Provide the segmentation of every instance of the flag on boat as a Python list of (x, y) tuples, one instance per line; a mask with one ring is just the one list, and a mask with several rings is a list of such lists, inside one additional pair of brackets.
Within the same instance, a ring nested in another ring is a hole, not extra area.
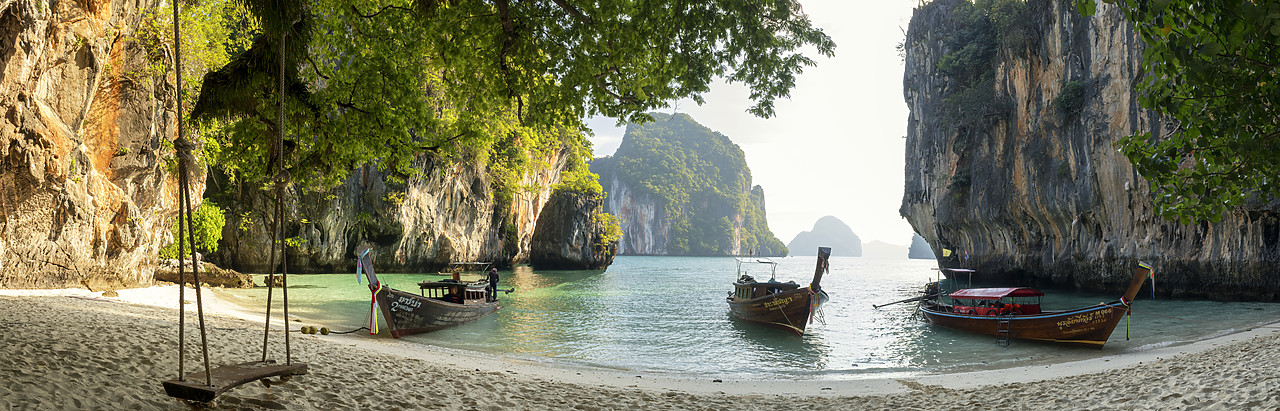
[(950, 257), (952, 253), (953, 252), (949, 249), (944, 248), (943, 250), (942, 248), (943, 256), (944, 257)]

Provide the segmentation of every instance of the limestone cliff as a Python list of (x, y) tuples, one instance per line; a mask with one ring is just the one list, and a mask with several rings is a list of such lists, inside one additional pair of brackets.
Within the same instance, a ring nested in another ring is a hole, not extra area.
[(612, 156), (592, 160), (591, 170), (599, 175), (606, 194), (604, 210), (618, 218), (623, 234), (617, 252), (624, 255), (752, 255), (784, 256), (788, 250), (773, 234), (767, 225), (763, 187), (751, 185), (751, 175), (742, 150), (725, 136), (697, 123), (689, 115), (654, 113), (655, 122), (643, 124), (630, 124), (616, 153)]
[[(0, 287), (67, 287), (114, 288), (150, 283), (158, 260), (157, 253), (176, 209), (176, 182), (165, 169), (165, 143), (175, 135), (173, 84), (163, 76), (153, 78), (137, 74), (150, 63), (132, 31), (155, 2), (98, 0), (49, 2), (29, 0), (0, 0), (0, 131)], [(192, 190), (195, 199), (203, 190), (203, 172), (198, 172)]]
[(606, 238), (606, 229), (601, 222), (595, 220), (597, 213), (601, 212), (602, 203), (600, 198), (564, 190), (555, 190), (538, 219), (531, 245), (530, 261), (535, 267), (550, 269), (579, 269), (602, 270), (611, 264), (617, 248), (617, 241), (610, 243)]
[[(377, 270), (387, 272), (433, 272), (454, 261), (492, 261), (503, 265), (530, 262), (530, 251), (539, 218), (552, 195), (552, 186), (559, 183), (569, 155), (568, 150), (558, 150), (537, 162), (548, 166), (530, 169), (523, 177), (511, 204), (502, 204), (491, 191), (491, 178), (482, 166), (427, 154), (420, 157), (414, 165), (422, 172), (402, 183), (391, 183), (375, 166), (365, 166), (357, 170), (340, 186), (323, 193), (303, 193), (299, 201), (287, 202), (285, 237), (292, 238), (287, 257), (290, 272), (346, 272), (354, 269), (354, 251), (359, 247), (374, 247)], [(235, 192), (223, 234), (222, 247), (210, 259), (225, 267), (248, 272), (267, 272), (269, 263), (269, 227), (273, 222), (266, 197), (257, 192)], [(563, 242), (571, 243), (596, 228), (589, 223), (589, 216), (568, 216), (566, 211), (557, 211), (559, 215), (587, 220), (564, 233)], [(561, 256), (562, 267), (602, 268), (612, 261), (591, 258), (574, 267), (571, 256)]]
[[(619, 217), (619, 223), (624, 233), (618, 247), (619, 254), (644, 255), (667, 255), (666, 246), (670, 240), (670, 223), (665, 217), (664, 205), (649, 195), (634, 190), (618, 178), (615, 174), (605, 171), (599, 171), (601, 175), (601, 182), (607, 194), (604, 207), (608, 212)], [(601, 169), (596, 165), (602, 160), (598, 159), (593, 164), (593, 171)]]
[[(1095, 17), (1080, 17), (1069, 0), (1030, 0), (1024, 17), (1038, 31), (1025, 33), (1025, 42), (998, 47), (993, 62), (992, 106), (954, 105), (968, 83), (961, 76), (938, 69), (956, 51), (954, 38), (963, 35), (959, 16), (972, 4), (963, 0), (938, 0), (915, 10), (905, 41), (904, 97), (910, 109), (906, 156), (906, 186), (901, 212), (941, 257), (941, 248), (967, 251), (969, 257), (940, 261), (944, 264), (970, 266), (994, 279), (1024, 284), (1054, 285), (1112, 292), (1124, 287), (1138, 260), (1154, 263), (1160, 294), (1189, 297), (1271, 300), (1280, 299), (1280, 277), (1274, 276), (1280, 257), (1280, 227), (1276, 204), (1254, 204), (1224, 217), (1223, 222), (1182, 225), (1154, 215), (1150, 187), (1113, 145), (1118, 138), (1143, 130), (1159, 132), (1170, 126), (1139, 106), (1133, 85), (1142, 74), (1142, 43), (1116, 10), (1101, 1)], [(964, 109), (981, 114), (977, 122), (957, 126)]]

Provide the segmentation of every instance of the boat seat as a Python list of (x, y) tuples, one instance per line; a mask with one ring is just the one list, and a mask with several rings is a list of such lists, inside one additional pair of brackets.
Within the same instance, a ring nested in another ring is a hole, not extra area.
[(206, 384), (206, 376), (203, 370), (186, 374), (182, 380), (167, 380), (162, 383), (167, 394), (172, 397), (197, 402), (208, 402), (224, 392), (246, 383), (277, 376), (289, 376), (307, 374), (308, 364), (277, 365), (272, 359), (267, 361), (257, 361), (219, 367), (210, 371), (211, 380)]

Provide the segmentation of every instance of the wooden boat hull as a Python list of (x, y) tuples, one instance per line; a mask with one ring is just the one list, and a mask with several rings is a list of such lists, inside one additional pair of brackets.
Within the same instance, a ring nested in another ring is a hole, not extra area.
[(386, 287), (377, 288), (371, 287), (376, 292), (375, 297), (392, 336), (398, 338), (409, 335), (437, 330), (476, 320), (497, 311), (500, 304), (495, 301), (491, 302), (469, 301), (464, 304), (452, 303)]
[(1118, 300), (1109, 303), (1072, 310), (1047, 312), (1041, 314), (992, 316), (988, 315), (975, 315), (947, 312), (929, 304), (922, 304), (920, 310), (926, 321), (932, 324), (973, 333), (995, 336), (999, 336), (1003, 321), (1008, 321), (1007, 329), (1009, 338), (1044, 341), (1101, 348), (1127, 312), (1127, 307)]
[(812, 293), (808, 287), (804, 287), (749, 300), (734, 301), (733, 297), (728, 298), (729, 307), (733, 316), (744, 320), (782, 329), (797, 335), (803, 335), (812, 314), (827, 298), (825, 291)]

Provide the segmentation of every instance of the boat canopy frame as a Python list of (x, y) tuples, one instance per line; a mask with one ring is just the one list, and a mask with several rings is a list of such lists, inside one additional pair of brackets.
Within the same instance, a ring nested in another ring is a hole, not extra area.
[(948, 295), (953, 299), (986, 300), (990, 301), (997, 300), (1007, 297), (1043, 297), (1044, 293), (1035, 289), (1024, 287), (1013, 287), (1009, 288), (986, 288), (964, 289), (953, 292)]
[[(736, 279), (740, 279), (750, 271), (750, 267), (764, 265), (769, 266), (770, 281), (776, 282), (776, 270), (779, 263), (767, 258), (751, 258), (739, 257), (735, 259), (737, 264), (736, 275)], [(744, 267), (744, 263), (747, 265)]]

